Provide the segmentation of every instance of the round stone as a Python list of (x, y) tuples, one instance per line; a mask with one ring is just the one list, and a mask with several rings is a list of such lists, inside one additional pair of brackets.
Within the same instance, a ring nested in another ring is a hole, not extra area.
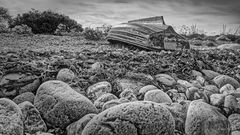
[(94, 135), (92, 134), (101, 135), (127, 135), (125, 134), (138, 135), (142, 134), (149, 135), (162, 135), (160, 134), (169, 135), (174, 135), (174, 133), (175, 125), (174, 120), (170, 112), (164, 107), (160, 104), (148, 101), (136, 101), (134, 102), (124, 103), (113, 107), (104, 111), (100, 113), (96, 116), (87, 124), (82, 133), (82, 135)]

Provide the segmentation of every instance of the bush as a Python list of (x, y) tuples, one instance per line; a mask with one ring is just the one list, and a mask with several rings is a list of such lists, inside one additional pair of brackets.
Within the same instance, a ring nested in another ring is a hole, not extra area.
[(62, 24), (59, 24), (55, 32), (54, 33), (54, 34), (59, 35), (65, 35), (63, 34), (67, 33), (67, 26), (61, 23)]
[(15, 26), (13, 29), (12, 27), (12, 31), (18, 34), (32, 34), (32, 30), (30, 26), (29, 28), (27, 25), (19, 25)]
[(78, 28), (73, 28), (69, 30), (68, 30), (66, 25), (62, 24), (59, 24), (55, 32), (54, 33), (55, 35), (64, 36), (81, 36), (81, 33)]
[(0, 33), (8, 33), (9, 31), (9, 30), (5, 24), (1, 23), (0, 24)]
[(105, 25), (102, 26), (103, 30), (103, 35), (106, 37), (107, 36), (109, 31), (111, 30), (112, 26), (110, 25), (103, 24)]
[(76, 21), (71, 19), (67, 16), (51, 11), (46, 11), (42, 12), (33, 9), (33, 10), (26, 13), (24, 13), (21, 15), (19, 14), (16, 18), (15, 17), (10, 25), (11, 29), (12, 28), (18, 25), (22, 25), (23, 24), (28, 26), (32, 28), (33, 33), (38, 34), (54, 34), (54, 33), (60, 24), (62, 24), (66, 25), (66, 30), (69, 31), (72, 29), (77, 29), (78, 31), (82, 31), (82, 25), (78, 24)]
[(4, 21), (8, 21), (11, 20), (11, 17), (9, 13), (8, 9), (4, 8), (5, 7), (0, 7), (0, 22)]
[(97, 29), (93, 29), (93, 28), (86, 27), (83, 32), (83, 37), (84, 35), (85, 39), (90, 40), (95, 40), (95, 41), (103, 39), (104, 35), (103, 32)]

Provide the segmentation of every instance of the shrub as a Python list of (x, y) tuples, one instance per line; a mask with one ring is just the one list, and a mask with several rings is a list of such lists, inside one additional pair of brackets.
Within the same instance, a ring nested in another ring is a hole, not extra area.
[(67, 33), (67, 26), (61, 23), (62, 24), (59, 24), (55, 32), (54, 33), (54, 34), (59, 35), (64, 35), (64, 33)]
[(9, 31), (9, 30), (5, 24), (1, 23), (0, 24), (0, 33), (8, 33)]
[(12, 27), (12, 31), (18, 34), (32, 34), (32, 30), (30, 26), (29, 28), (27, 25), (19, 25), (15, 26), (13, 29)]
[(15, 18), (13, 20), (11, 24), (10, 23), (10, 27), (15, 27), (15, 26), (24, 24), (27, 25), (32, 28), (33, 33), (38, 34), (54, 34), (60, 23), (66, 25), (66, 30), (69, 31), (74, 28), (78, 30), (78, 31), (82, 31), (82, 25), (78, 24), (75, 20), (70, 19), (69, 17), (62, 14), (56, 13), (52, 11), (45, 11), (41, 12), (33, 9), (33, 10), (26, 13), (20, 14)]
[(106, 37), (107, 36), (109, 31), (110, 31), (112, 27), (113, 26), (109, 25), (104, 24), (102, 27), (103, 31), (103, 35)]
[(11, 20), (11, 17), (9, 13), (8, 9), (4, 8), (5, 7), (0, 7), (0, 22), (4, 21), (8, 21)]
[(69, 30), (68, 30), (66, 25), (62, 24), (59, 24), (55, 32), (54, 33), (55, 35), (64, 36), (81, 36), (81, 30), (80, 32), (79, 28), (73, 28)]
[(85, 39), (90, 40), (96, 40), (94, 41), (99, 40), (103, 39), (104, 36), (102, 31), (100, 31), (100, 30), (87, 27), (86, 27), (83, 32), (83, 37), (84, 35)]

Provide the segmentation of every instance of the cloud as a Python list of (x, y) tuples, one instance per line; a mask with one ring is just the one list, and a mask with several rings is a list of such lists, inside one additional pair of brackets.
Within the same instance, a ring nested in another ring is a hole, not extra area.
[(203, 29), (210, 31), (216, 31), (221, 28), (222, 24), (226, 24), (232, 27), (235, 26), (240, 25), (240, 10), (239, 6), (240, 4), (240, 0), (86, 0), (20, 0), (1, 0), (0, 4), (10, 9), (10, 12), (14, 15), (21, 13), (26, 12), (33, 8), (40, 10), (46, 10), (51, 9), (51, 10), (65, 14), (76, 20), (86, 26), (100, 25), (106, 23), (114, 25), (123, 22), (125, 22), (132, 19), (136, 19), (144, 17), (164, 15), (166, 23), (176, 26), (196, 24)]

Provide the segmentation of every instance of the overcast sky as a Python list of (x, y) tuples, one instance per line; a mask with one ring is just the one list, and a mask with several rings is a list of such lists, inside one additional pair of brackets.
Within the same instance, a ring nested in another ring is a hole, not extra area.
[(0, 0), (0, 5), (8, 8), (13, 16), (19, 13), (27, 12), (32, 8), (40, 10), (46, 10), (50, 9), (57, 12), (62, 13), (69, 16), (85, 26), (94, 26), (104, 24), (104, 23), (113, 25), (130, 20), (134, 19), (138, 19), (143, 17), (160, 16), (164, 16), (165, 22), (173, 26), (190, 25), (196, 24), (199, 29), (203, 29), (209, 33), (213, 33), (214, 32), (219, 33), (222, 29), (222, 25), (225, 24), (227, 25), (227, 29), (236, 29), (240, 24), (240, 0)]

